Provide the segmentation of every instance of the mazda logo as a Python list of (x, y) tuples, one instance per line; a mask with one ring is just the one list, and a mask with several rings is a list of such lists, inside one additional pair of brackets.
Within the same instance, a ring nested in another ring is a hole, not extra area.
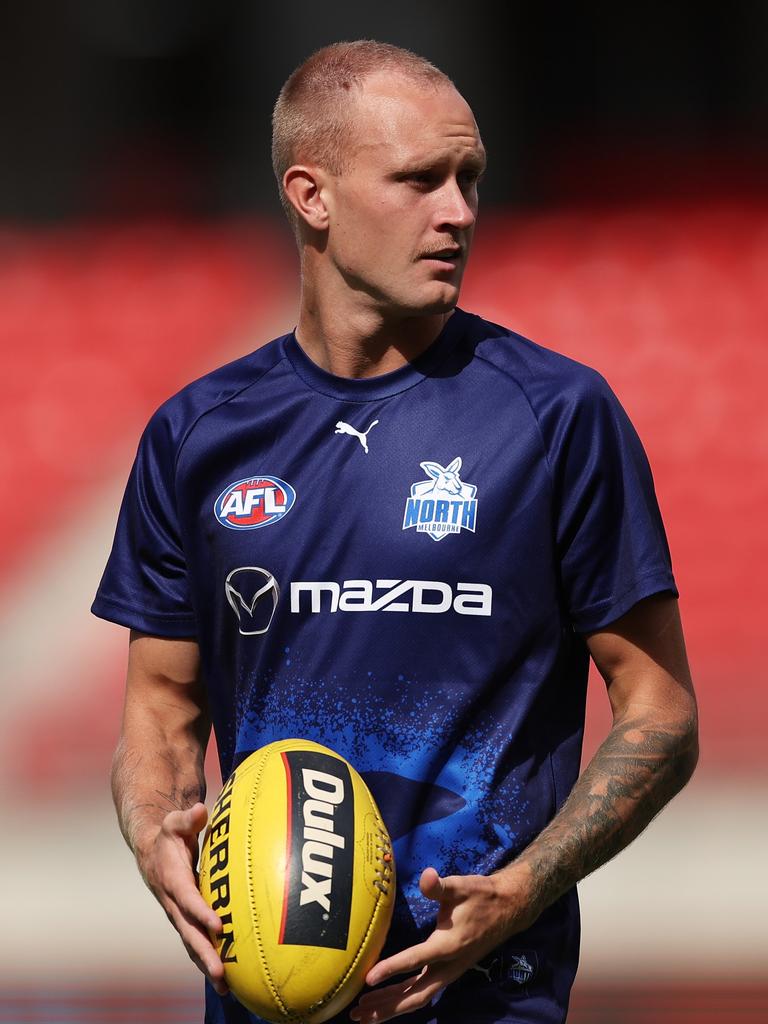
[(225, 592), (227, 600), (238, 620), (239, 633), (245, 636), (264, 635), (270, 628), (279, 599), (279, 586), (273, 574), (264, 568), (256, 567), (239, 567), (230, 572), (225, 581)]

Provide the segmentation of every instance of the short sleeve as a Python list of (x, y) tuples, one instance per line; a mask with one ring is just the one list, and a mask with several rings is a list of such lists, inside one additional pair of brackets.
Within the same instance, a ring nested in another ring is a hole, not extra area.
[(553, 434), (552, 466), (553, 470), (557, 549), (564, 600), (574, 626), (580, 633), (602, 628), (623, 615), (641, 599), (666, 590), (677, 596), (668, 545), (648, 461), (634, 426), (605, 380), (598, 373), (586, 370), (569, 400), (570, 411)]
[(176, 446), (170, 419), (162, 406), (149, 423), (142, 437), (121, 506), (112, 550), (91, 610), (95, 615), (140, 631), (168, 637), (190, 637), (196, 635), (195, 615), (190, 599), (186, 561), (180, 537), (175, 491)]

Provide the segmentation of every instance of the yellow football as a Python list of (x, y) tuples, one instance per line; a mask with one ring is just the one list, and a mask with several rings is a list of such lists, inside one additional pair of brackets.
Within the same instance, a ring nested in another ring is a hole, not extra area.
[(233, 771), (215, 802), (204, 839), (199, 869), (201, 895), (223, 921), (223, 932), (214, 940), (224, 965), (227, 984), (238, 1000), (252, 1012), (271, 1021), (314, 1024), (327, 1020), (351, 1002), (362, 988), (365, 976), (380, 954), (391, 921), (395, 887), (395, 870), (389, 835), (370, 791), (352, 765), (334, 751), (308, 740), (290, 739), (272, 743), (252, 753)]

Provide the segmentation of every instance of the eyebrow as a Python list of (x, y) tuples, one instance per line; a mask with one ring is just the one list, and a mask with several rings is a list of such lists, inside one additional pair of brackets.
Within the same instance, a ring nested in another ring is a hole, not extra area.
[[(437, 158), (427, 158), (406, 160), (393, 171), (397, 174), (427, 172), (447, 161), (445, 155)], [(487, 162), (485, 150), (481, 149), (473, 152), (461, 160), (460, 168), (476, 170), (480, 175), (486, 170)]]
[(482, 150), (478, 151), (467, 158), (466, 164), (481, 173), (485, 171), (487, 167), (487, 157), (484, 148)]

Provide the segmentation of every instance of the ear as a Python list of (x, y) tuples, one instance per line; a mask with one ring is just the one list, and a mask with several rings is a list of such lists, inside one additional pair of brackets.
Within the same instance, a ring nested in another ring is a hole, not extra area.
[(421, 467), (425, 472), (426, 474), (434, 479), (438, 479), (443, 470), (443, 469), (439, 464), (429, 461), (419, 463)]
[(450, 464), (447, 468), (447, 472), (456, 473), (457, 475), (461, 468), (462, 462), (461, 457), (456, 457)]
[(328, 225), (328, 211), (323, 197), (322, 186), (322, 172), (318, 168), (307, 165), (293, 165), (286, 170), (283, 179), (283, 186), (285, 193), (301, 220), (314, 230), (325, 230)]

